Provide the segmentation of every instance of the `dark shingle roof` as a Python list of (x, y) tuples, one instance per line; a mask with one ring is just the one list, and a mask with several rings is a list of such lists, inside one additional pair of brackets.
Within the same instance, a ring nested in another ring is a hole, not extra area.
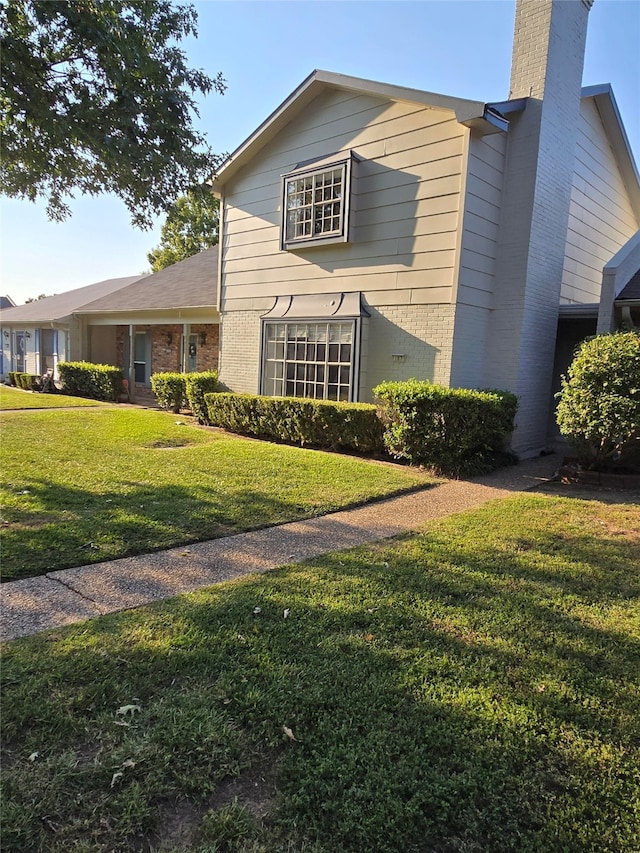
[(22, 323), (26, 324), (57, 321), (70, 316), (86, 303), (115, 292), (136, 281), (141, 276), (131, 276), (121, 278), (109, 279), (29, 303), (2, 310), (1, 318), (3, 323)]
[(218, 260), (218, 246), (214, 246), (154, 274), (142, 277), (124, 289), (86, 304), (77, 313), (100, 313), (145, 310), (216, 307)]
[(631, 279), (616, 298), (616, 301), (621, 300), (640, 300), (640, 269)]

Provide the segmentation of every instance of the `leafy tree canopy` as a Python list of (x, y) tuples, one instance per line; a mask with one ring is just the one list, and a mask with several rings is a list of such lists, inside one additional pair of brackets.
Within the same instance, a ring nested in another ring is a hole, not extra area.
[(219, 231), (219, 209), (218, 200), (205, 188), (197, 188), (178, 198), (169, 210), (166, 221), (161, 230), (161, 241), (159, 246), (147, 255), (153, 271), (156, 272), (177, 262), (185, 259), (217, 244)]
[(45, 197), (49, 217), (60, 221), (71, 213), (64, 199), (77, 191), (91, 194), (114, 193), (124, 201), (136, 226), (148, 227), (153, 216), (170, 208), (172, 199), (211, 176), (219, 160), (192, 124), (197, 112), (195, 93), (224, 92), (226, 85), (220, 74), (213, 78), (187, 66), (185, 53), (178, 46), (183, 38), (196, 34), (197, 13), (191, 5), (174, 6), (171, 0), (4, 0), (0, 6), (0, 32), (2, 91), (0, 98), (0, 130), (3, 136), (0, 187), (7, 196), (32, 200)]

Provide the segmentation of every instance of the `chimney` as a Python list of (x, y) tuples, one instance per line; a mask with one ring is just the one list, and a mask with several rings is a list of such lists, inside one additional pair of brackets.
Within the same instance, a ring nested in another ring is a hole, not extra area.
[(564, 89), (569, 98), (573, 98), (575, 91), (580, 91), (581, 87), (588, 14), (594, 0), (517, 0), (512, 53), (511, 77), (509, 99), (528, 97), (540, 99), (557, 91), (558, 97)]
[(545, 448), (561, 283), (574, 164), (588, 15), (593, 0), (517, 0), (512, 60), (510, 99), (527, 98), (524, 110), (511, 114), (504, 184), (494, 306), (487, 359), (492, 385), (514, 391), (520, 398), (517, 428), (513, 438), (513, 449), (523, 457), (535, 455)]

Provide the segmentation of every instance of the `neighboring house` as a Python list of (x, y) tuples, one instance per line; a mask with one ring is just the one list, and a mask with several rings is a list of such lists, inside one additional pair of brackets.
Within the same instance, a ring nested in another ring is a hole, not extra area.
[(168, 371), (189, 372), (216, 368), (218, 363), (219, 339), (219, 314), (215, 306), (218, 248), (214, 247), (152, 275), (113, 279), (3, 311), (0, 315), (5, 363), (13, 365), (8, 369), (42, 375), (49, 367), (57, 371), (58, 362), (82, 360), (121, 367), (129, 381), (131, 398), (135, 397), (136, 387), (149, 387), (151, 372)]
[(151, 373), (168, 371), (189, 372), (216, 369), (218, 365), (220, 317), (216, 305), (216, 285), (219, 248), (215, 246), (153, 274), (142, 277), (124, 289), (84, 304), (75, 314), (86, 331), (86, 360), (120, 366), (129, 378), (130, 392), (134, 397), (136, 387), (149, 387)]
[(84, 357), (84, 344), (81, 324), (74, 313), (85, 303), (112, 293), (136, 281), (140, 276), (133, 276), (106, 280), (57, 295), (51, 296), (22, 305), (4, 308), (0, 312), (0, 321), (2, 348), (3, 379), (10, 370), (41, 375), (51, 368), (56, 374), (58, 362), (78, 360)]
[(221, 249), (218, 288), (223, 333), (220, 358), (221, 379), (234, 391), (345, 400), (372, 400), (372, 388), (381, 381), (418, 377), (451, 386), (505, 388), (519, 395), (519, 409), (513, 447), (522, 457), (536, 454), (548, 446), (556, 348), (556, 375), (566, 368), (575, 339), (594, 332), (599, 311), (601, 328), (611, 328), (630, 301), (626, 288), (640, 265), (640, 182), (610, 86), (580, 89), (590, 0), (517, 0), (510, 99), (499, 103), (476, 102), (319, 71), (313, 72), (231, 156), (212, 184), (221, 201)]
[[(0, 310), (15, 307), (15, 302), (8, 296), (0, 296)], [(0, 376), (3, 376), (5, 371), (5, 350), (3, 347), (0, 351)], [(7, 370), (11, 370), (10, 361), (6, 369)], [(0, 339), (3, 337), (0, 333)]]

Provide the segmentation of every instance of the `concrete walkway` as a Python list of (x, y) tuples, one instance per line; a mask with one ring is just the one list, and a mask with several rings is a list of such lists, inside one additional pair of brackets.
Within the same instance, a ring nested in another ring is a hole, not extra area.
[(7, 583), (0, 587), (0, 605), (1, 611), (0, 640), (7, 640), (82, 621), (99, 615), (136, 607), (254, 572), (262, 572), (323, 554), (390, 537), (418, 528), (427, 521), (466, 510), (492, 500), (535, 487), (553, 476), (560, 464), (557, 456), (542, 457), (471, 480), (451, 481), (420, 491), (320, 517), (135, 557), (126, 558), (49, 573), (40, 577)]

